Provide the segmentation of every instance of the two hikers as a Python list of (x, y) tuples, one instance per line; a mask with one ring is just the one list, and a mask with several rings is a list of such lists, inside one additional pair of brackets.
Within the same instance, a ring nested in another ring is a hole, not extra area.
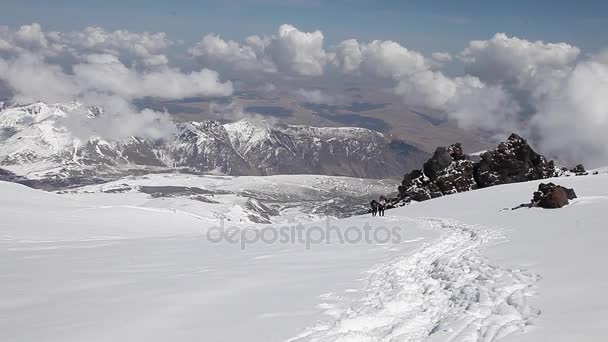
[(381, 196), (379, 201), (373, 200), (372, 200), (370, 204), (371, 206), (371, 210), (372, 216), (384, 216), (384, 213), (386, 205), (386, 198), (383, 196)]

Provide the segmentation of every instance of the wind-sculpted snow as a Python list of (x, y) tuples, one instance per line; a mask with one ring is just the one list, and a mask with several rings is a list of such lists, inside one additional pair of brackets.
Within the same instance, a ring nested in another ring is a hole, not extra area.
[(497, 237), (495, 231), (479, 226), (474, 226), (438, 219), (419, 219), (419, 223), (442, 232), (442, 236), (437, 242), (425, 245), (410, 255), (401, 257), (385, 264), (379, 264), (370, 270), (368, 285), (361, 291), (361, 298), (352, 302), (345, 302), (343, 298), (327, 295), (325, 299), (335, 299), (321, 305), (332, 319), (310, 327), (289, 342), (318, 341), (382, 342), (397, 341), (459, 341), (466, 342), (481, 341), (488, 342), (498, 340), (515, 332), (522, 332), (541, 312), (528, 304), (527, 298), (533, 295), (538, 276), (525, 270), (504, 268), (493, 265), (480, 254), (480, 248)]

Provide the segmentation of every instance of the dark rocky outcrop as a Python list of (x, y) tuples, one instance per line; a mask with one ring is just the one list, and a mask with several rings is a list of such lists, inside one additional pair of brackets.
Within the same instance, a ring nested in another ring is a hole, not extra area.
[(400, 198), (408, 200), (422, 201), (438, 197), (449, 194), (472, 190), (477, 188), (473, 175), (474, 167), (474, 162), (469, 160), (468, 156), (464, 154), (461, 145), (459, 143), (446, 147), (438, 147), (433, 155), (424, 165), (422, 170), (415, 170), (410, 173), (405, 175), (401, 185), (398, 189)]
[(497, 148), (486, 152), (481, 155), (481, 160), (475, 166), (474, 175), (477, 186), (481, 188), (502, 184), (527, 181), (552, 177), (555, 175), (555, 169), (553, 161), (547, 161), (545, 157), (535, 152), (529, 145), (526, 140), (515, 134), (511, 134), (507, 140), (499, 144)]
[(586, 175), (588, 175), (588, 173), (582, 164), (579, 164), (574, 167), (574, 168), (569, 171), (577, 176)]
[(570, 200), (577, 198), (576, 194), (573, 189), (563, 187), (559, 185), (555, 185), (554, 183), (541, 183), (538, 187), (538, 191), (534, 192), (533, 197), (530, 205), (548, 209), (560, 208), (568, 204)]
[(535, 152), (529, 145), (526, 140), (516, 134), (511, 134), (507, 140), (499, 144), (496, 148), (483, 153), (478, 161), (472, 160), (468, 155), (464, 154), (461, 144), (457, 143), (450, 146), (437, 148), (432, 157), (424, 164), (422, 169), (413, 171), (405, 175), (401, 185), (398, 189), (399, 196), (390, 200), (389, 208), (412, 201), (421, 201), (456, 193), (503, 184), (549, 178), (556, 176), (556, 171), (553, 161), (547, 161), (545, 157)]

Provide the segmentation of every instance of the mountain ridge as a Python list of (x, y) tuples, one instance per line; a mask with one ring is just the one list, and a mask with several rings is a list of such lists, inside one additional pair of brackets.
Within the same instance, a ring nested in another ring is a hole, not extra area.
[[(133, 136), (122, 138), (108, 138), (92, 135), (84, 139), (78, 135), (79, 127), (68, 127), (63, 123), (78, 121), (92, 126), (106, 114), (99, 108), (86, 106), (78, 103), (60, 104), (47, 104), (39, 102), (28, 105), (10, 105), (0, 111), (0, 166), (20, 176), (36, 179), (82, 177), (100, 177), (150, 172), (160, 169), (165, 172), (176, 171), (203, 174), (244, 175), (319, 174), (368, 178), (383, 178), (400, 177), (404, 171), (417, 165), (429, 155), (403, 140), (395, 140), (379, 132), (357, 127), (316, 127), (246, 119), (228, 123), (211, 120), (180, 122), (171, 121), (172, 135), (159, 138), (145, 138)], [(78, 120), (72, 120), (76, 115)]]

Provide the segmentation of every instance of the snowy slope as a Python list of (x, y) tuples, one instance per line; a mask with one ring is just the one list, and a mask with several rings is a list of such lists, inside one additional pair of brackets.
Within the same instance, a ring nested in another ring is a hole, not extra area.
[(356, 300), (340, 304), (344, 309), (329, 311), (331, 318), (305, 330), (292, 341), (492, 341), (496, 340), (513, 341), (603, 341), (607, 338), (604, 323), (608, 317), (608, 298), (603, 294), (608, 287), (608, 275), (604, 272), (608, 234), (605, 228), (605, 209), (608, 205), (608, 175), (557, 178), (550, 181), (575, 189), (579, 197), (568, 206), (560, 210), (526, 209), (510, 210), (520, 203), (525, 203), (541, 181), (504, 185), (450, 196), (394, 210), (385, 220), (403, 220), (402, 215), (409, 217), (429, 217), (422, 220), (441, 229), (445, 234), (439, 241), (420, 248), (417, 252), (374, 267), (363, 295)]
[[(205, 232), (215, 223), (188, 212), (132, 206), (112, 206), (93, 193), (50, 194), (8, 183), (0, 183), (0, 312), (0, 340), (15, 341), (245, 341), (605, 341), (605, 322), (608, 317), (608, 277), (605, 273), (606, 209), (608, 202), (608, 174), (554, 179), (559, 184), (574, 188), (580, 197), (561, 210), (508, 209), (528, 201), (539, 182), (511, 184), (448, 196), (388, 211), (386, 218), (354, 217), (330, 222), (339, 229), (331, 234), (346, 231), (352, 226), (399, 226), (402, 237), (394, 243), (318, 243), (307, 250), (302, 243), (254, 243), (242, 250), (239, 245), (208, 241)], [(130, 192), (105, 195), (130, 197)]]

